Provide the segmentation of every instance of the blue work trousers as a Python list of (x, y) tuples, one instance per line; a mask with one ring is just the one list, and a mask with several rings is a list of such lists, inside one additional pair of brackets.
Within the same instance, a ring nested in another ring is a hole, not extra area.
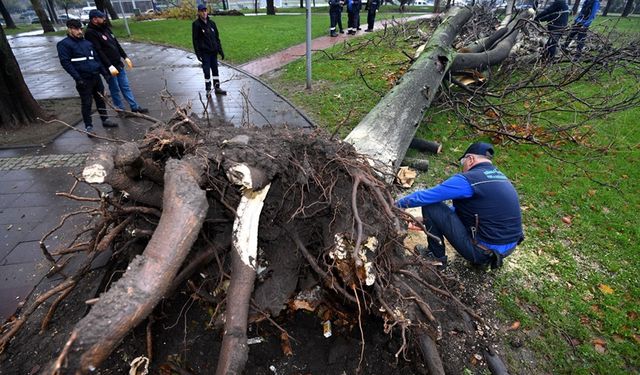
[(473, 243), (470, 233), (470, 228), (466, 228), (454, 211), (443, 202), (422, 206), (422, 213), (425, 226), (427, 230), (442, 241), (439, 245), (435, 239), (428, 237), (428, 249), (438, 258), (445, 256), (445, 248), (444, 239), (445, 237), (459, 254), (472, 263), (477, 264), (490, 264), (492, 261), (492, 255), (486, 254), (484, 250), (476, 247)]
[(119, 73), (116, 77), (112, 76), (108, 79), (108, 83), (111, 96), (113, 103), (115, 107), (121, 110), (125, 110), (124, 104), (121, 98), (120, 93), (122, 94), (132, 110), (136, 110), (140, 108), (135, 100), (131, 89), (129, 83), (125, 68), (123, 66), (119, 71)]

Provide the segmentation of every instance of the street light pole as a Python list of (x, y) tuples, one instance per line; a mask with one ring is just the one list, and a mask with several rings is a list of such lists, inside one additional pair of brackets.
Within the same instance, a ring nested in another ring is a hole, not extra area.
[(124, 12), (121, 0), (118, 1), (122, 15), (127, 33), (130, 38), (131, 34), (126, 16)]
[(311, 34), (311, 0), (306, 0), (306, 87), (309, 91), (311, 88), (311, 71), (312, 67), (311, 52), (312, 43)]

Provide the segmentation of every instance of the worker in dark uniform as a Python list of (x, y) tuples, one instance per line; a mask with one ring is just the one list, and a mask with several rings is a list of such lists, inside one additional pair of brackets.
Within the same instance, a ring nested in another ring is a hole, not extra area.
[(86, 30), (86, 39), (91, 42), (101, 61), (105, 68), (107, 68), (110, 74), (108, 81), (109, 88), (113, 105), (120, 110), (125, 109), (121, 94), (128, 103), (132, 112), (144, 113), (148, 113), (148, 109), (142, 107), (135, 101), (124, 66), (125, 62), (128, 69), (133, 69), (133, 63), (127, 55), (110, 29), (105, 24), (105, 15), (101, 10), (94, 9), (89, 12), (90, 22)]
[(586, 0), (576, 18), (574, 22), (563, 46), (563, 50), (567, 50), (570, 43), (575, 37), (577, 44), (577, 49), (576, 58), (580, 58), (584, 44), (584, 40), (587, 34), (588, 29), (595, 18), (600, 5), (600, 0)]
[(374, 26), (376, 14), (379, 7), (379, 4), (380, 0), (368, 0), (367, 4), (366, 4), (365, 8), (368, 12), (367, 17), (368, 28), (364, 31), (367, 32), (372, 32)]
[(360, 31), (360, 20), (361, 0), (347, 0), (348, 22), (348, 27), (347, 34), (351, 35), (355, 35), (358, 29)]
[[(508, 178), (492, 164), (494, 150), (491, 144), (479, 142), (471, 144), (460, 159), (463, 172), (455, 175), (438, 185), (427, 190), (418, 191), (400, 199), (395, 203), (399, 208), (421, 207), (425, 226), (428, 231), (441, 241), (428, 238), (428, 247), (425, 256), (440, 261), (444, 267), (447, 262), (444, 240), (445, 237), (458, 253), (473, 264), (484, 265), (489, 264), (493, 267), (500, 267), (504, 258), (510, 255), (523, 239), (521, 212), (518, 195)], [(442, 201), (453, 200), (453, 207), (449, 207)]]
[(213, 79), (214, 87), (214, 91), (216, 95), (227, 95), (226, 91), (221, 89), (220, 85), (217, 55), (224, 61), (224, 54), (220, 40), (218, 30), (216, 24), (209, 18), (206, 5), (200, 4), (198, 7), (198, 17), (192, 24), (192, 40), (195, 53), (197, 58), (202, 64), (205, 80), (205, 87), (207, 96), (210, 96), (211, 88), (211, 79)]
[(341, 18), (342, 10), (344, 4), (344, 0), (329, 0), (330, 27), (330, 37), (336, 37), (339, 35), (336, 31), (336, 26), (339, 26), (339, 33), (344, 33), (342, 26)]
[(536, 21), (547, 22), (547, 28), (549, 32), (549, 38), (544, 48), (543, 59), (548, 60), (552, 60), (555, 56), (559, 41), (568, 24), (569, 10), (566, 0), (554, 0), (551, 4), (540, 12), (535, 18)]
[(81, 111), (85, 128), (89, 137), (94, 136), (91, 114), (92, 102), (92, 97), (95, 102), (102, 121), (103, 127), (115, 127), (119, 125), (108, 120), (105, 103), (103, 99), (104, 87), (100, 75), (108, 73), (100, 63), (91, 43), (83, 38), (82, 23), (76, 19), (71, 19), (66, 22), (67, 28), (67, 37), (57, 44), (58, 57), (62, 66), (71, 76), (75, 81), (77, 90), (81, 99)]

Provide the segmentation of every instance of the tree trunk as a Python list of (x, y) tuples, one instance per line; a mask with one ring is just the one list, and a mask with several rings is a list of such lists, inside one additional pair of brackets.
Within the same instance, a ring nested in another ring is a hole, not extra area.
[(345, 139), (349, 143), (353, 144), (358, 151), (381, 163), (384, 170), (391, 172), (395, 170), (403, 160), (405, 154), (426, 111), (438, 90), (439, 85), (454, 59), (455, 53), (451, 45), (455, 37), (461, 28), (472, 16), (471, 8), (453, 8), (434, 33), (423, 52), (394, 88), (373, 108)]
[[(492, 36), (486, 39), (492, 42), (490, 46), (489, 42), (485, 45), (486, 50), (475, 53), (461, 53), (457, 54), (450, 68), (452, 72), (459, 71), (466, 69), (475, 69), (479, 71), (483, 70), (490, 66), (498, 64), (505, 60), (509, 55), (518, 35), (518, 29), (521, 19), (530, 17), (533, 13), (525, 12), (521, 12), (514, 21), (513, 21), (505, 28), (497, 30), (493, 35), (503, 34), (503, 39), (499, 41), (493, 46), (497, 40), (493, 40)], [(503, 29), (507, 29), (506, 33)]]
[(5, 129), (15, 128), (35, 121), (38, 117), (45, 118), (45, 113), (33, 97), (28, 88), (25, 82), (16, 59), (11, 49), (3, 28), (0, 27), (0, 66), (4, 67), (0, 71), (0, 128)]
[(607, 4), (603, 10), (602, 14), (603, 16), (607, 16), (609, 11), (610, 7), (614, 4), (615, 0), (608, 0), (607, 3)]
[(274, 0), (267, 0), (267, 15), (275, 15), (276, 13), (275, 7), (274, 4)]
[(576, 15), (579, 9), (579, 8), (581, 1), (579, 0), (575, 0), (575, 1), (572, 8), (572, 15)]
[(51, 32), (56, 32), (52, 24), (40, 2), (40, 0), (30, 0), (31, 3), (35, 12), (38, 17), (43, 29), (44, 33)]
[(434, 13), (440, 13), (440, 1), (442, 0), (434, 0), (433, 14)]
[(15, 29), (16, 27), (15, 23), (12, 18), (10, 14), (3, 3), (2, 0), (0, 0), (0, 13), (5, 21), (6, 25), (6, 28), (11, 29)]
[(173, 159), (167, 162), (165, 172), (164, 201), (163, 212), (157, 227), (143, 254), (132, 261), (123, 277), (110, 287), (108, 292), (104, 293), (88, 314), (76, 325), (67, 344), (70, 348), (67, 358), (60, 358), (56, 363), (67, 362), (68, 369), (76, 373), (89, 373), (104, 361), (127, 333), (145, 319), (170, 288), (179, 269), (197, 237), (206, 216), (208, 205), (205, 193), (199, 186), (198, 179), (203, 172), (198, 161)]
[(627, 0), (623, 11), (621, 16), (624, 17), (626, 17), (632, 12), (633, 8), (633, 0)]
[(55, 10), (55, 5), (53, 0), (46, 0), (46, 8), (49, 14), (50, 18), (50, 20), (54, 23), (59, 23), (59, 22), (56, 11)]
[(116, 20), (119, 19), (119, 16), (110, 0), (105, 0), (105, 5), (108, 12), (111, 17), (112, 20)]

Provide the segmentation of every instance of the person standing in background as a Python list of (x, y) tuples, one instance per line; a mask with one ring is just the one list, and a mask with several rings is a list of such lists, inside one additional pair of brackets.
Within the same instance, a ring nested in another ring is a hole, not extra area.
[(223, 61), (225, 57), (220, 40), (217, 26), (209, 17), (206, 5), (200, 4), (198, 7), (197, 18), (192, 24), (192, 42), (197, 59), (202, 63), (202, 67), (205, 79), (205, 88), (207, 96), (210, 96), (211, 88), (211, 81), (213, 78), (214, 88), (215, 95), (225, 95), (228, 93), (220, 87), (220, 83), (217, 57), (218, 54)]
[(91, 42), (101, 61), (105, 68), (107, 68), (111, 76), (108, 80), (109, 89), (114, 106), (122, 111), (125, 110), (124, 104), (121, 98), (121, 94), (128, 103), (132, 112), (144, 113), (148, 113), (147, 109), (141, 107), (136, 101), (133, 95), (124, 66), (125, 62), (129, 70), (133, 68), (133, 63), (127, 55), (111, 30), (105, 24), (105, 14), (99, 10), (94, 9), (89, 12), (89, 18), (90, 22), (86, 30), (86, 39)]

